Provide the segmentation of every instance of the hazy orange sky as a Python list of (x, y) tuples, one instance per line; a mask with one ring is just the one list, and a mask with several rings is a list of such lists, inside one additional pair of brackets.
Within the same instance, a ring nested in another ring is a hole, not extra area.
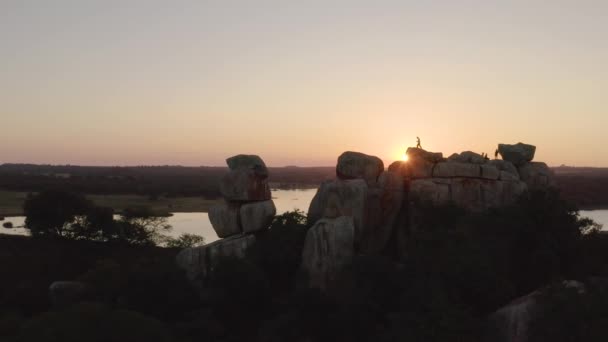
[(467, 150), (492, 154), (497, 143), (522, 141), (537, 145), (537, 159), (553, 165), (608, 166), (608, 1), (405, 1), (228, 1), (170, 1), (2, 0), (0, 4), (0, 163), (13, 162), (101, 165), (174, 164), (193, 165), (224, 165), (224, 158), (237, 153), (259, 153), (269, 165), (333, 165), (341, 151), (354, 150), (376, 155), (390, 163), (420, 135), (424, 148), (446, 154)]

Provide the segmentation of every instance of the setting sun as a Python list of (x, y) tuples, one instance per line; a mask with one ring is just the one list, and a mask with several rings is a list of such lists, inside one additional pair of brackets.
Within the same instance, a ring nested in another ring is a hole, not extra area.
[(402, 154), (402, 159), (401, 157), (402, 161), (403, 161), (407, 162), (408, 160), (408, 156), (405, 152)]

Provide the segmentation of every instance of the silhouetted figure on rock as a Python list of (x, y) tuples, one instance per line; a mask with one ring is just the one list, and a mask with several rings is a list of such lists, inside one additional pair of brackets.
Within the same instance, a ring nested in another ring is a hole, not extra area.
[(422, 149), (421, 142), (420, 138), (418, 136), (417, 139), (417, 143), (416, 148)]

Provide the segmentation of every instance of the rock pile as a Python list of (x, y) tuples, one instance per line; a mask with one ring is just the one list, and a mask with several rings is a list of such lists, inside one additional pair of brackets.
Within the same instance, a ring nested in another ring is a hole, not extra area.
[(255, 155), (237, 155), (226, 160), (229, 170), (220, 181), (220, 191), (224, 199), (223, 203), (211, 207), (208, 214), (211, 223), (218, 236), (222, 239), (200, 247), (185, 249), (178, 255), (177, 260), (179, 266), (185, 269), (190, 279), (196, 279), (207, 274), (214, 266), (219, 257), (243, 257), (247, 249), (256, 242), (254, 233), (268, 229), (276, 213), (276, 209), (271, 197), (270, 189), (268, 183), (268, 170), (262, 159)]
[[(419, 148), (407, 149), (408, 162), (394, 162), (385, 170), (383, 162), (377, 157), (349, 151), (339, 156), (336, 167), (336, 178), (322, 183), (310, 204), (308, 214), (309, 228), (304, 243), (301, 268), (308, 274), (311, 286), (327, 289), (336, 280), (340, 270), (345, 269), (355, 255), (386, 255), (403, 256), (406, 252), (406, 238), (419, 228), (420, 205), (436, 205), (452, 204), (472, 212), (478, 212), (511, 204), (528, 189), (544, 189), (554, 186), (553, 174), (546, 164), (532, 161), (536, 150), (535, 146), (520, 143), (513, 145), (500, 144), (498, 150), (503, 160), (489, 160), (486, 156), (467, 151), (444, 158), (442, 153), (429, 152)], [(244, 257), (248, 248), (257, 242), (254, 233), (267, 230), (276, 213), (268, 183), (268, 170), (260, 157), (253, 155), (238, 155), (227, 159), (229, 170), (221, 180), (220, 189), (224, 202), (210, 209), (209, 218), (220, 240), (205, 246), (183, 250), (176, 259), (192, 280), (203, 279), (222, 257)]]
[[(533, 162), (535, 146), (520, 143), (515, 145), (500, 144), (498, 151), (503, 156), (503, 160), (491, 160), (477, 153), (467, 151), (444, 158), (442, 153), (429, 152), (419, 148), (407, 149), (408, 162), (398, 161), (390, 165), (386, 172), (382, 161), (376, 157), (357, 152), (345, 152), (338, 159), (336, 170), (337, 178), (322, 183), (311, 203), (308, 214), (309, 224), (313, 225), (306, 238), (302, 267), (311, 277), (311, 285), (325, 287), (336, 264), (343, 264), (343, 260), (337, 260), (334, 255), (402, 253), (405, 248), (405, 241), (409, 233), (418, 229), (416, 206), (421, 204), (436, 205), (453, 204), (469, 211), (474, 212), (506, 206), (514, 202), (528, 189), (546, 188), (554, 185), (553, 176), (546, 164)], [(354, 229), (354, 236), (339, 242), (334, 240), (348, 236), (349, 227), (344, 218), (350, 218)], [(344, 230), (327, 232), (329, 226), (334, 230)], [(340, 252), (332, 251), (340, 247)]]

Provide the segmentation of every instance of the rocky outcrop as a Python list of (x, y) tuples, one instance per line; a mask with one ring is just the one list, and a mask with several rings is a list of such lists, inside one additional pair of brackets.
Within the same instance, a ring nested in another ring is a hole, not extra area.
[(339, 157), (337, 169), (338, 179), (324, 182), (318, 190), (310, 205), (308, 219), (311, 225), (322, 219), (332, 219), (343, 216), (352, 217), (355, 230), (355, 249), (357, 253), (370, 254), (382, 254), (393, 248), (402, 248), (409, 232), (415, 230), (417, 204), (443, 205), (452, 204), (471, 212), (479, 212), (512, 204), (529, 188), (545, 188), (553, 184), (549, 169), (544, 164), (531, 162), (536, 147), (520, 143), (515, 145), (500, 145), (499, 150), (506, 160), (490, 160), (483, 155), (467, 151), (444, 158), (442, 153), (429, 152), (419, 148), (407, 148), (408, 161), (398, 161), (390, 164), (387, 171), (379, 173), (381, 163), (378, 158), (361, 153), (347, 152)]
[(350, 264), (355, 253), (354, 245), (355, 241), (355, 225), (352, 217), (341, 216), (333, 219), (322, 219), (316, 222), (314, 226), (307, 232), (302, 255), (302, 261), (301, 268), (308, 276), (310, 286), (315, 288), (326, 289), (334, 283), (347, 266)]
[(223, 238), (243, 233), (250, 233), (267, 229), (276, 213), (276, 209), (272, 200), (270, 190), (267, 179), (268, 171), (264, 162), (259, 156), (251, 155), (237, 155), (226, 160), (230, 170), (222, 179), (220, 183), (220, 190), (226, 202), (213, 206), (209, 211), (209, 218), (219, 238)]
[(540, 315), (546, 313), (546, 307), (547, 301), (553, 300), (547, 296), (547, 293), (556, 293), (570, 291), (578, 295), (583, 295), (586, 291), (586, 286), (582, 282), (571, 280), (566, 280), (561, 283), (537, 290), (527, 295), (514, 300), (510, 303), (498, 310), (489, 317), (489, 326), (485, 341), (516, 342), (524, 342), (531, 341), (530, 336), (530, 327), (533, 321)]
[(516, 166), (520, 166), (524, 164), (533, 160), (535, 155), (536, 147), (532, 145), (526, 144), (520, 142), (516, 144), (512, 145), (506, 144), (498, 144), (498, 151), (501, 156), (503, 160), (510, 162)]
[(410, 190), (408, 194), (411, 201), (435, 205), (441, 205), (452, 204), (473, 212), (477, 212), (493, 208), (499, 208), (514, 203), (527, 189), (526, 183), (518, 181), (504, 181), (476, 178), (456, 178), (438, 178), (414, 180), (410, 183)]
[(65, 308), (77, 303), (82, 300), (85, 296), (87, 292), (87, 286), (85, 283), (76, 281), (54, 281), (49, 287), (49, 297), (50, 301), (54, 308), (59, 308), (57, 309)]
[(532, 162), (521, 165), (518, 169), (520, 178), (523, 182), (527, 184), (530, 189), (543, 189), (548, 188), (555, 187), (555, 183), (554, 174), (552, 170), (544, 163), (540, 162)]
[(403, 206), (405, 198), (405, 189), (404, 179), (400, 177), (398, 173), (387, 171), (381, 174), (378, 181), (378, 187), (370, 191), (368, 210), (368, 216), (370, 223), (363, 233), (364, 235), (360, 244), (362, 252), (368, 254), (381, 254), (386, 248), (394, 234), (396, 228), (404, 225), (405, 220)]
[(308, 220), (311, 225), (323, 218), (336, 218), (342, 216), (347, 216), (352, 217), (355, 229), (355, 237), (360, 238), (363, 234), (363, 230), (368, 224), (368, 185), (364, 180), (360, 179), (346, 180), (337, 179), (323, 182), (317, 191), (311, 202), (308, 213)]
[(384, 171), (384, 165), (381, 159), (377, 157), (364, 154), (363, 153), (347, 151), (340, 155), (338, 159), (336, 170), (337, 177), (341, 179), (364, 179), (369, 184), (375, 183), (380, 173)]
[(232, 236), (228, 238), (219, 240), (203, 246), (184, 249), (177, 255), (176, 259), (177, 265), (185, 271), (188, 278), (198, 284), (206, 277), (223, 257), (236, 257), (241, 258), (245, 257), (247, 250), (255, 243), (256, 239), (254, 235), (248, 234), (242, 235)]

